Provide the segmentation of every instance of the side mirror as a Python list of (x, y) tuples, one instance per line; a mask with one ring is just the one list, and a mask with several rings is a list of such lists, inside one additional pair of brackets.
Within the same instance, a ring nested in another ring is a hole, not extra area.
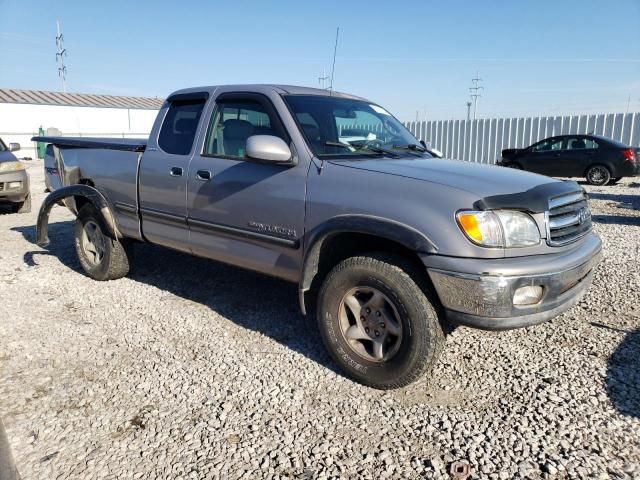
[(426, 149), (428, 149), (428, 145), (427, 144), (424, 140), (420, 140), (420, 144)]
[(253, 135), (248, 138), (246, 142), (246, 154), (249, 158), (260, 161), (279, 164), (292, 164), (292, 154), (290, 148), (281, 138), (270, 135)]
[(21, 147), (19, 143), (10, 143), (9, 146), (9, 151), (13, 152), (21, 149)]

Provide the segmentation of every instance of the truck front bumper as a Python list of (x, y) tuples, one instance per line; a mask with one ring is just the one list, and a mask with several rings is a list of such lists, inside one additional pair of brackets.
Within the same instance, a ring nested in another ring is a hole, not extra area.
[[(592, 232), (575, 248), (561, 253), (485, 260), (435, 256), (430, 255), (422, 257), (441, 301), (446, 310), (447, 318), (454, 323), (489, 330), (503, 330), (530, 326), (549, 320), (567, 310), (579, 302), (590, 286), (595, 268), (601, 259), (601, 240)], [(514, 304), (514, 296), (519, 288), (535, 285), (542, 288), (540, 299), (535, 304), (523, 305)]]
[(29, 180), (27, 172), (24, 170), (20, 170), (4, 173), (0, 173), (0, 203), (7, 202), (15, 203), (24, 201), (29, 193)]

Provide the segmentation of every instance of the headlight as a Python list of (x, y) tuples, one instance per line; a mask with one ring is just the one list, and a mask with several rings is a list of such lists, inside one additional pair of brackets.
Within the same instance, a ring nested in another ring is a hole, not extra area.
[(0, 172), (14, 171), (23, 170), (25, 169), (24, 165), (21, 162), (17, 161), (12, 161), (10, 162), (0, 162)]
[(494, 211), (461, 211), (456, 214), (456, 218), (461, 229), (472, 242), (485, 247), (521, 247), (537, 245), (540, 241), (540, 235), (537, 225), (531, 216), (523, 212), (508, 210), (496, 210)]

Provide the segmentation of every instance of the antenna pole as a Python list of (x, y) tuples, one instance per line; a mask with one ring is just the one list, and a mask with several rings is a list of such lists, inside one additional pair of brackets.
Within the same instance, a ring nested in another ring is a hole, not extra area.
[(66, 67), (64, 63), (64, 59), (67, 55), (67, 52), (63, 44), (64, 39), (60, 27), (60, 23), (57, 19), (57, 28), (56, 45), (57, 49), (56, 56), (56, 62), (58, 65), (58, 74), (62, 81), (63, 92), (67, 93), (66, 92), (66, 75), (67, 71)]
[(335, 63), (337, 50), (339, 31), (339, 27), (337, 27), (336, 32), (336, 36), (334, 48), (334, 52), (333, 59), (331, 77), (329, 90), (333, 91), (334, 81)]

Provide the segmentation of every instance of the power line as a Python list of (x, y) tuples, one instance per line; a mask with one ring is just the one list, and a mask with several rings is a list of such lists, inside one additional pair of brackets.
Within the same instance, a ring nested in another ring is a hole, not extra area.
[(323, 71), (322, 76), (318, 77), (319, 84), (320, 84), (322, 89), (325, 89), (325, 85), (326, 81), (330, 79), (330, 76), (326, 75), (326, 72), (324, 68), (323, 67)]
[(67, 93), (66, 92), (66, 75), (67, 71), (66, 67), (64, 63), (64, 59), (67, 55), (67, 51), (63, 45), (64, 38), (61, 32), (60, 27), (60, 23), (61, 22), (57, 21), (57, 28), (56, 45), (57, 49), (56, 58), (56, 62), (58, 66), (58, 74), (62, 81), (63, 92)]

